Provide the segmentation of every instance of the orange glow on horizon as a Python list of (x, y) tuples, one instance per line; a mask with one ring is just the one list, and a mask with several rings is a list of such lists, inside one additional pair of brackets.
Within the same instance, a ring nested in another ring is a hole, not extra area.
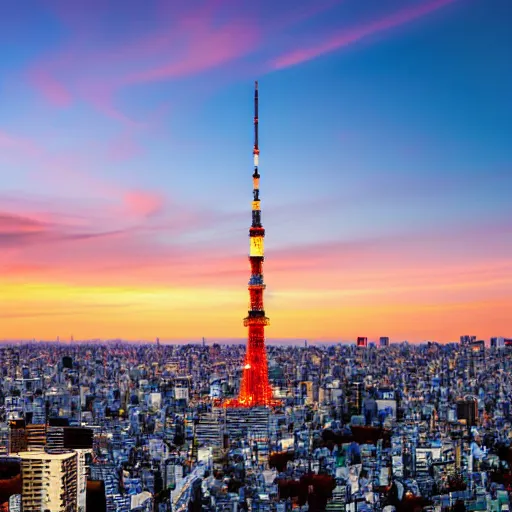
[[(65, 243), (40, 245), (36, 253), (5, 252), (0, 294), (2, 325), (0, 339), (65, 339), (73, 333), (74, 339), (117, 338), (132, 340), (182, 340), (248, 338), (242, 321), (247, 313), (248, 268), (246, 239), (242, 236), (237, 247), (209, 246), (207, 259), (202, 245), (188, 245), (180, 252), (155, 251), (151, 245), (143, 252), (144, 242), (130, 243), (120, 235), (111, 237), (76, 240), (72, 251)], [(413, 342), (428, 340), (453, 341), (468, 331), (484, 339), (494, 336), (512, 337), (511, 309), (512, 263), (502, 257), (475, 256), (469, 253), (438, 261), (412, 240), (399, 246), (379, 242), (378, 250), (368, 250), (365, 245), (332, 243), (268, 249), (265, 262), (266, 310), (273, 323), (266, 333), (267, 339), (354, 340), (359, 336), (366, 336), (371, 341), (387, 335), (392, 341), (407, 340)], [(256, 262), (252, 271), (258, 271), (260, 262)]]
[[(142, 286), (106, 286), (68, 285), (53, 283), (5, 283), (1, 284), (2, 296), (2, 339), (64, 339), (72, 333), (75, 339), (112, 338), (153, 340), (157, 335), (163, 340), (196, 340), (204, 336), (209, 339), (247, 338), (243, 322), (247, 309), (247, 290), (243, 283), (223, 289), (212, 287)], [(405, 292), (379, 288), (364, 290), (313, 290), (292, 288), (288, 281), (287, 288), (269, 293), (266, 308), (274, 321), (266, 334), (269, 339), (352, 340), (363, 333), (371, 341), (383, 335), (390, 336), (392, 341), (407, 340), (413, 342), (427, 340), (456, 341), (462, 332), (473, 332), (485, 339), (494, 335), (509, 336), (512, 327), (509, 314), (512, 302), (509, 297), (495, 293), (492, 299), (483, 286), (479, 293), (467, 294), (467, 287), (456, 288), (454, 296), (448, 289), (444, 300), (435, 302), (428, 289), (407, 287)]]

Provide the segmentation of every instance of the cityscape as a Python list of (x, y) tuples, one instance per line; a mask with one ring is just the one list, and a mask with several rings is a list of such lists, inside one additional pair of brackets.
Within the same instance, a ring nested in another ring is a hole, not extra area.
[(509, 511), (512, 497), (512, 252), (510, 193), (512, 189), (512, 103), (506, 101), (512, 84), (511, 4), (506, 0), (426, 0), (287, 2), (251, 6), (229, 0), (72, 2), (30, 0), (6, 9), (5, 41), (12, 44), (0, 66), (8, 100), (0, 100), (5, 116), (0, 117), (0, 234), (0, 511), (21, 512), (403, 512)]

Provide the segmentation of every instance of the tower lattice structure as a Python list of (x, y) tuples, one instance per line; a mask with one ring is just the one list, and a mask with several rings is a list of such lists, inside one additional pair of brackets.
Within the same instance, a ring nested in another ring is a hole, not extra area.
[(244, 326), (248, 327), (248, 340), (240, 392), (238, 398), (225, 401), (224, 407), (244, 407), (271, 406), (279, 404), (272, 397), (272, 391), (268, 379), (268, 367), (265, 344), (265, 327), (270, 324), (264, 309), (264, 294), (265, 286), (263, 278), (264, 244), (265, 230), (261, 221), (261, 209), (259, 185), (260, 177), (259, 170), (258, 111), (258, 82), (255, 82), (254, 105), (254, 142), (253, 155), (254, 161), (253, 184), (252, 223), (249, 230), (250, 246), (249, 258), (251, 275), (248, 286), (250, 301), (248, 315), (244, 320)]

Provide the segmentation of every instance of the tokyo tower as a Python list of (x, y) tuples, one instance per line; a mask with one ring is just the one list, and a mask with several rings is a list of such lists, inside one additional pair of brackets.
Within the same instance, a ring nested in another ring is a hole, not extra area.
[(268, 368), (265, 345), (264, 330), (265, 326), (269, 325), (269, 319), (265, 316), (263, 295), (265, 288), (263, 278), (264, 244), (265, 231), (261, 222), (261, 214), (259, 184), (260, 176), (258, 168), (259, 160), (258, 125), (258, 82), (255, 82), (254, 105), (254, 146), (253, 151), (254, 163), (253, 184), (252, 219), (252, 224), (249, 230), (250, 244), (249, 258), (251, 275), (248, 285), (250, 300), (248, 315), (244, 320), (244, 326), (248, 327), (248, 339), (241, 386), (238, 398), (225, 401), (223, 407), (247, 407), (270, 406), (280, 403), (272, 398), (272, 391), (268, 379)]

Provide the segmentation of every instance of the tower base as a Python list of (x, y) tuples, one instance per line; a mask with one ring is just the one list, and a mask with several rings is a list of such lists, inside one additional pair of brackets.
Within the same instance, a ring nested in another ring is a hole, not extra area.
[(279, 400), (271, 398), (264, 401), (249, 400), (245, 400), (240, 398), (228, 399), (222, 402), (222, 407), (231, 409), (232, 408), (244, 408), (267, 407), (272, 408), (281, 406), (282, 402)]

